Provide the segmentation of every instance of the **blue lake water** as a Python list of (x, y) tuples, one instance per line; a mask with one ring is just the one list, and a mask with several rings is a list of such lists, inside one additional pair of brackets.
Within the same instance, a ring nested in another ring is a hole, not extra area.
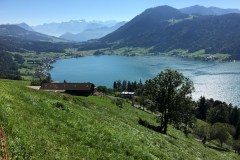
[(65, 80), (69, 82), (91, 82), (97, 85), (104, 85), (112, 88), (114, 80), (139, 81), (141, 78), (142, 82), (155, 76), (163, 70), (167, 68), (173, 69), (181, 72), (188, 77), (194, 82), (195, 91), (193, 95), (194, 99), (197, 99), (203, 95), (208, 98), (212, 98), (224, 101), (240, 106), (240, 62), (229, 62), (223, 63), (195, 61), (175, 57), (155, 56), (137, 56), (133, 57), (119, 56), (87, 56), (87, 57), (59, 60), (53, 64), (54, 68), (48, 72), (52, 75), (53, 80), (61, 82)]

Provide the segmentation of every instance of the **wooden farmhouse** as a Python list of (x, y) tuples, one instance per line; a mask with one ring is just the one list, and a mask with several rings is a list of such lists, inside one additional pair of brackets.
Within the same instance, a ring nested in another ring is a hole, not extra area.
[(85, 96), (93, 95), (93, 94), (95, 90), (95, 85), (91, 83), (44, 83), (40, 88), (40, 90), (44, 90), (56, 92), (62, 92), (74, 95)]

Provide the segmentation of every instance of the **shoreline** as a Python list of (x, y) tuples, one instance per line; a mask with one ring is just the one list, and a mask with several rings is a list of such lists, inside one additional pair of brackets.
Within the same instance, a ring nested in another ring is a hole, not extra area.
[(200, 56), (192, 57), (186, 55), (190, 55), (190, 53), (188, 54), (175, 54), (171, 52), (163, 53), (135, 53), (123, 52), (118, 54), (110, 53), (105, 53), (103, 50), (101, 54), (93, 54), (97, 51), (80, 51), (78, 54), (77, 52), (71, 53), (55, 53), (53, 57), (46, 57), (48, 58), (41, 60), (43, 61), (42, 65), (37, 67), (32, 77), (44, 77), (48, 75), (50, 70), (54, 68), (55, 67), (50, 64), (52, 64), (59, 60), (76, 58), (80, 58), (88, 56), (102, 56), (106, 55), (111, 56), (123, 56), (128, 57), (139, 56), (137, 57), (146, 56), (157, 56), (176, 57), (182, 59), (189, 60), (206, 62), (210, 62), (210, 63), (214, 62), (218, 63), (222, 63), (239, 62), (236, 60), (227, 59), (225, 60), (220, 60), (216, 58), (203, 58)]

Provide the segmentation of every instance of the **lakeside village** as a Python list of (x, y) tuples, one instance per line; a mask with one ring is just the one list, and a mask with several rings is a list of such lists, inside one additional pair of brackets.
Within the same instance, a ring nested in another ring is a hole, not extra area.
[(48, 71), (54, 67), (50, 65), (55, 62), (56, 62), (56, 60), (69, 58), (73, 58), (82, 57), (82, 55), (80, 54), (72, 54), (60, 53), (56, 53), (58, 54), (54, 54), (54, 56), (50, 56), (44, 57), (40, 60), (27, 60), (27, 63), (32, 64), (36, 64), (39, 66), (36, 69), (34, 75), (33, 73), (33, 78), (47, 77), (49, 75)]

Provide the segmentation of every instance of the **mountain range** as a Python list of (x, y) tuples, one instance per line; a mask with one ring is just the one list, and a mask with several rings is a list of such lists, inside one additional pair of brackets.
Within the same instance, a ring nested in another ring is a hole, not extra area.
[[(54, 23), (46, 23), (41, 25), (33, 26), (29, 27), (26, 23), (16, 24), (19, 26), (25, 29), (30, 31), (34, 31), (45, 34), (53, 36), (56, 36), (67, 40), (80, 42), (89, 40), (94, 39), (102, 38), (104, 36), (114, 31), (125, 24), (127, 22), (118, 22), (113, 20), (107, 21), (87, 21), (83, 19), (84, 20), (71, 20), (66, 22)], [(240, 10), (236, 9), (225, 9), (214, 7), (206, 7), (197, 5), (189, 7), (180, 9), (181, 12), (185, 14), (198, 15), (223, 15), (231, 13), (240, 13)]]
[[(50, 32), (57, 26), (63, 29), (67, 30), (71, 29), (78, 34), (70, 33), (65, 34), (59, 38), (40, 33), (37, 32), (40, 26), (34, 28), (29, 26), (25, 23), (14, 25), (0, 25), (0, 50), (15, 51), (21, 49), (43, 51), (61, 51), (65, 48), (71, 48), (78, 47), (81, 49), (95, 49), (108, 48), (112, 46), (117, 47), (131, 46), (136, 47), (143, 47), (150, 48), (152, 52), (167, 52), (176, 49), (181, 49), (193, 52), (204, 49), (208, 53), (228, 53), (232, 55), (240, 55), (240, 31), (240, 14), (237, 14), (239, 10), (225, 9), (218, 9), (217, 13), (209, 12), (217, 9), (213, 7), (208, 8), (199, 6), (195, 6), (179, 10), (169, 6), (158, 6), (160, 7), (151, 8), (138, 15), (130, 21), (126, 23), (124, 22), (108, 21), (104, 22), (98, 21), (94, 21), (88, 22), (84, 20), (78, 21), (71, 21), (67, 22), (46, 24), (42, 25), (43, 28), (50, 28), (47, 32)], [(68, 39), (72, 41), (84, 41), (97, 38), (103, 36), (105, 36), (97, 40), (79, 44), (71, 43), (63, 39)], [(204, 13), (200, 10), (195, 8), (202, 8), (209, 11)], [(55, 42), (68, 42), (59, 44)], [(237, 12), (235, 13), (228, 13), (230, 12)]]
[(14, 24), (28, 31), (29, 31), (35, 32), (29, 25), (23, 22), (24, 23)]
[(146, 47), (151, 48), (151, 52), (165, 52), (177, 49), (183, 49), (192, 52), (205, 49), (207, 53), (228, 53), (234, 55), (239, 55), (240, 51), (240, 43), (239, 45), (240, 37), (240, 14), (233, 13), (231, 14), (226, 14), (218, 16), (214, 15), (201, 16), (201, 15), (196, 16), (183, 13), (179, 10), (169, 6), (161, 6), (159, 7), (151, 8), (146, 10), (142, 13), (134, 18), (129, 22), (115, 31), (100, 39), (100, 42), (109, 44), (115, 44), (115, 46), (121, 46)]
[(95, 29), (103, 27), (112, 27), (118, 23), (119, 22), (111, 20), (109, 21), (95, 21), (77, 20), (71, 20), (67, 22), (53, 23), (47, 23), (42, 25), (32, 26), (30, 27), (33, 29), (38, 32), (54, 36), (60, 36), (68, 32), (73, 34), (77, 34), (84, 31), (84, 30)]
[(97, 39), (103, 37), (108, 34), (114, 31), (124, 25), (127, 22), (120, 22), (118, 23), (113, 26), (108, 27), (106, 26), (101, 27), (92, 29), (87, 29), (79, 33), (75, 34), (68, 32), (60, 36), (60, 38), (62, 38), (68, 40), (81, 42), (82, 41), (86, 41), (92, 39)]
[(240, 10), (238, 9), (225, 9), (214, 7), (207, 7), (196, 5), (194, 6), (188, 7), (180, 9), (181, 12), (187, 14), (204, 15), (223, 15), (233, 13), (240, 13)]
[(4, 51), (17, 52), (33, 51), (38, 52), (64, 52), (64, 49), (69, 48), (75, 48), (77, 47), (75, 43), (70, 43), (69, 41), (55, 37), (51, 36), (32, 31), (29, 31), (17, 25), (0, 25), (0, 52)]
[[(0, 36), (5, 37), (15, 38), (24, 40), (35, 41), (55, 42), (65, 42), (67, 41), (56, 37), (51, 36), (36, 32), (32, 31), (28, 31), (31, 30), (26, 24), (22, 23), (23, 24), (15, 25), (0, 25)], [(27, 30), (25, 29), (24, 28), (24, 27), (28, 29)]]

